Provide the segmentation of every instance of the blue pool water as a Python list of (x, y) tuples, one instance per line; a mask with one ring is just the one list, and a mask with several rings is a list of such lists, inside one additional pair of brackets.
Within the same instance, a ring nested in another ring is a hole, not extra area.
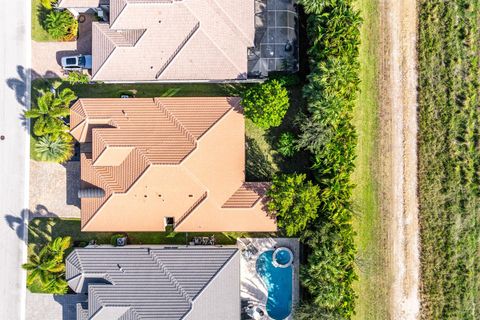
[[(265, 283), (268, 290), (268, 295), (266, 307), (268, 315), (273, 319), (278, 320), (282, 320), (290, 315), (292, 307), (292, 284), (293, 270), (291, 265), (285, 268), (275, 267), (272, 262), (273, 256), (273, 250), (269, 250), (262, 253), (258, 258), (256, 264), (256, 268), (257, 272)], [(290, 253), (285, 251), (288, 256), (285, 257), (284, 251), (280, 251), (277, 254), (277, 262), (282, 263), (283, 259), (288, 262)]]

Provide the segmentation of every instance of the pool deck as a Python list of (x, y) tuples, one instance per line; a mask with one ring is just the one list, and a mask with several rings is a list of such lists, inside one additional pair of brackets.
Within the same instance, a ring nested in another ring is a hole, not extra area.
[[(266, 311), (266, 306), (268, 291), (260, 276), (256, 273), (256, 262), (259, 255), (265, 251), (274, 249), (280, 247), (287, 247), (294, 253), (293, 268), (293, 307), (299, 302), (299, 260), (300, 248), (298, 239), (290, 238), (239, 238), (237, 242), (238, 247), (241, 251), (247, 247), (245, 246), (249, 243), (259, 250), (258, 252), (247, 259), (244, 254), (241, 254), (240, 263), (240, 277), (241, 281), (240, 288), (240, 293), (242, 304), (242, 308), (248, 304), (252, 304), (260, 307)], [(271, 319), (265, 311), (265, 315), (262, 319), (266, 320)], [(250, 319), (250, 317), (242, 315), (242, 319)], [(285, 319), (291, 320), (294, 317), (290, 316)]]

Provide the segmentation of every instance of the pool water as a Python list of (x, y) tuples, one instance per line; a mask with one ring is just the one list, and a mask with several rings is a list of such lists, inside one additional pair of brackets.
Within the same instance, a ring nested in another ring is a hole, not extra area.
[[(262, 253), (258, 258), (256, 264), (256, 270), (264, 282), (268, 290), (268, 295), (266, 307), (268, 315), (275, 320), (282, 320), (289, 316), (292, 310), (292, 284), (293, 270), (292, 265), (284, 268), (273, 266), (273, 250), (269, 250)], [(280, 259), (285, 259), (286, 264), (290, 258), (290, 253), (283, 250), (277, 253), (277, 262), (281, 263)], [(284, 251), (289, 256), (285, 257)]]
[(286, 265), (290, 260), (291, 256), (289, 251), (280, 249), (277, 253), (276, 256), (276, 262), (281, 265)]

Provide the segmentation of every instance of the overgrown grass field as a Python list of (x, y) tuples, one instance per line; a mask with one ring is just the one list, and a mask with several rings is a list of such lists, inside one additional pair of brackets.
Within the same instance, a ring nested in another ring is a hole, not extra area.
[(422, 319), (478, 319), (480, 314), (480, 148), (480, 116), (479, 105), (480, 84), (479, 50), (480, 32), (480, 0), (456, 0), (452, 1), (422, 0), (419, 4), (420, 15), (419, 46), (419, 190), (421, 235)]

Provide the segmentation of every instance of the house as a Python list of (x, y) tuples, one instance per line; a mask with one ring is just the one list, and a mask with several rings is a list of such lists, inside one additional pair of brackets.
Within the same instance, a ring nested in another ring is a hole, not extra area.
[(81, 189), (78, 194), (81, 199), (81, 231), (164, 231), (169, 227), (177, 231), (201, 232), (206, 231), (276, 231), (276, 221), (265, 209), (265, 198), (268, 182), (245, 182), (245, 124), (239, 98), (218, 97), (170, 98), (80, 99), (71, 107), (70, 123), (71, 133), (81, 144)]
[(160, 319), (208, 320), (240, 319), (240, 256), (236, 247), (203, 247), (155, 248), (125, 247), (121, 248), (105, 247), (96, 248), (77, 248), (66, 258), (66, 279), (71, 289), (77, 293), (88, 293), (88, 303), (77, 303), (77, 320), (103, 319), (114, 320), (120, 319), (125, 320)]
[[(109, 9), (109, 22), (95, 22), (92, 26), (92, 54), (93, 58), (92, 81), (134, 82), (197, 80), (205, 81), (247, 79), (247, 48), (254, 45), (254, 0), (175, 0), (110, 0)], [(59, 6), (63, 8), (70, 8), (74, 6), (82, 6), (89, 3), (96, 5), (95, 1), (88, 0), (63, 0)]]
[(108, 11), (109, 4), (109, 0), (58, 0), (55, 6), (58, 8), (63, 9), (67, 8), (76, 18), (80, 13), (90, 12), (95, 12), (99, 17), (103, 17), (104, 11)]

